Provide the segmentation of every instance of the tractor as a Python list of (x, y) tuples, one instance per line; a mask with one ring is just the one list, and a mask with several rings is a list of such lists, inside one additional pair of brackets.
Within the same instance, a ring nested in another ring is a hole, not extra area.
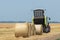
[(48, 19), (50, 20), (50, 18), (44, 15), (44, 10), (42, 9), (38, 9), (34, 10), (34, 12), (33, 22), (35, 25), (39, 25), (42, 24), (43, 32), (46, 33), (50, 32), (50, 28), (49, 24)]
[(23, 36), (24, 37), (28, 37), (34, 35), (39, 35), (43, 33), (49, 33), (50, 32), (50, 28), (49, 24), (48, 19), (50, 20), (50, 18), (44, 15), (44, 10), (42, 9), (35, 9), (37, 10), (33, 10), (34, 16), (32, 20), (32, 23), (27, 22), (25, 23), (16, 23), (15, 32), (15, 36), (18, 37)]

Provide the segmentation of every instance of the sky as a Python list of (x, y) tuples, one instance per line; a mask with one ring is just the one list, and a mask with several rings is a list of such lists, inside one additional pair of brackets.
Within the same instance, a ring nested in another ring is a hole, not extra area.
[(36, 9), (41, 8), (46, 9), (45, 15), (51, 18), (50, 22), (51, 21), (60, 21), (60, 7), (59, 3), (60, 5), (60, 0), (0, 0), (0, 21), (28, 21), (26, 22), (31, 21), (32, 21), (33, 14), (33, 10)]

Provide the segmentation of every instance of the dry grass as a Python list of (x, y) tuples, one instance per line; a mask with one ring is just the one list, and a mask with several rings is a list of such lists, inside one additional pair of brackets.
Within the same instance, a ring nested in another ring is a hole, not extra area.
[(7, 29), (9, 28), (0, 28), (0, 40), (15, 40), (16, 38), (14, 36), (14, 29), (12, 28)]
[(0, 23), (0, 28), (11, 28), (15, 27), (15, 23)]
[(41, 40), (39, 39), (44, 40), (53, 40), (60, 37), (60, 24), (50, 24), (51, 28), (51, 32), (47, 34), (45, 33), (42, 34), (44, 35), (37, 35), (26, 38), (21, 38), (23, 37), (17, 38), (15, 37), (14, 32), (15, 23), (11, 24), (13, 23), (0, 23), (0, 40)]
[(52, 32), (59, 31), (60, 33), (60, 23), (52, 23), (50, 24), (51, 30)]

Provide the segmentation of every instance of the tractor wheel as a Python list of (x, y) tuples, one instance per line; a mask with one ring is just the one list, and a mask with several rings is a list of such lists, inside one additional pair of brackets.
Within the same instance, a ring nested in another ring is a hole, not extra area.
[(43, 32), (45, 33), (49, 33), (50, 31), (50, 26), (48, 25), (47, 27), (43, 27)]

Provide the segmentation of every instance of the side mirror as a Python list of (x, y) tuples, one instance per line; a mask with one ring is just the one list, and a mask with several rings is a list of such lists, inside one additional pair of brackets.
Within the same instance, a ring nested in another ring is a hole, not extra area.
[(48, 19), (51, 20), (51, 18)]

